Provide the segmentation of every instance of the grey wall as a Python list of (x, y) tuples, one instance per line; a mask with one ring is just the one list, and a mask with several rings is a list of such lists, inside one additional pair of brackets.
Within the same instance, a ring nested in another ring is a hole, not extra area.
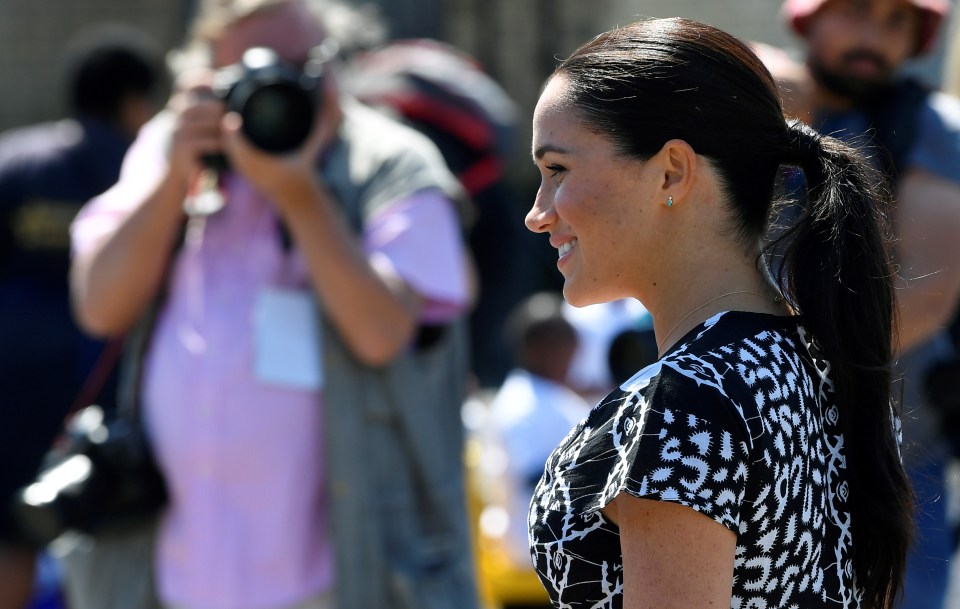
[[(580, 44), (598, 33), (640, 18), (680, 16), (711, 23), (745, 40), (762, 42), (784, 48), (796, 56), (802, 55), (803, 42), (791, 32), (780, 15), (781, 0), (444, 0), (445, 20), (445, 37), (476, 56), (503, 85), (518, 103), (522, 122), (517, 143), (517, 157), (510, 170), (514, 180), (524, 185), (536, 178), (529, 161), (529, 122), (542, 80), (548, 75), (559, 58), (566, 56)], [(949, 30), (960, 30), (955, 24), (960, 20), (954, 17), (954, 27), (944, 27), (934, 54), (909, 67), (934, 86), (941, 82), (945, 40)]]
[(62, 109), (58, 75), (58, 64), (62, 47), (66, 40), (87, 25), (103, 21), (123, 21), (140, 27), (166, 48), (180, 43), (186, 9), (186, 0), (0, 0), (0, 130), (13, 126), (58, 117)]
[[(569, 53), (580, 43), (599, 32), (643, 16), (683, 16), (710, 22), (740, 37), (795, 49), (800, 44), (786, 29), (779, 15), (781, 0), (375, 0), (397, 37), (427, 36), (440, 38), (459, 46), (479, 59), (518, 102), (522, 124), (517, 145), (522, 156), (529, 136), (527, 124), (543, 80), (559, 58)], [(57, 77), (57, 62), (63, 42), (83, 26), (103, 20), (126, 21), (142, 28), (166, 49), (180, 44), (194, 0), (0, 0), (0, 129), (58, 116), (61, 109)], [(939, 82), (942, 52), (937, 53), (918, 68), (930, 81)], [(366, 0), (346, 0), (356, 5)]]
[(529, 160), (529, 121), (543, 80), (552, 70), (559, 59), (569, 54), (580, 44), (598, 33), (641, 17), (683, 16), (713, 23), (740, 37), (782, 46), (791, 46), (797, 43), (783, 26), (778, 16), (780, 0), (567, 0), (445, 0), (445, 36), (478, 58), (507, 90), (519, 105), (522, 124), (519, 128), (515, 162), (511, 166), (511, 178), (524, 187), (537, 179)]
[[(581, 42), (603, 30), (637, 16), (685, 15), (711, 21), (740, 34), (775, 43), (783, 37), (775, 21), (778, 0), (727, 0), (722, 2), (695, 0), (377, 0), (397, 37), (429, 36), (441, 38), (458, 45), (475, 55), (514, 95), (522, 107), (532, 109), (540, 83), (559, 57), (568, 53)], [(0, 0), (0, 129), (57, 116), (61, 110), (57, 85), (57, 63), (63, 42), (85, 25), (104, 20), (125, 21), (141, 27), (167, 49), (180, 43), (192, 2), (188, 0)]]

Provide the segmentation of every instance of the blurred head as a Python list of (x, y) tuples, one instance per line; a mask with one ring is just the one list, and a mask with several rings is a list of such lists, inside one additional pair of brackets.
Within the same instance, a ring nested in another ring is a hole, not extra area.
[[(929, 47), (946, 7), (940, 8), (940, 3), (927, 0), (829, 0), (813, 3), (808, 1), (804, 7), (793, 6), (795, 15), (791, 23), (808, 41), (808, 64), (815, 79), (825, 88), (838, 95), (855, 101), (866, 100), (892, 84), (896, 71), (910, 58)], [(799, 2), (788, 2), (788, 8)]]
[(577, 346), (578, 339), (575, 328), (562, 315), (562, 298), (557, 294), (549, 292), (542, 292), (530, 296), (515, 307), (506, 324), (508, 340), (513, 352), (516, 365), (533, 374), (559, 382), (565, 382), (568, 370)]
[[(320, 16), (306, 0), (203, 0), (193, 27), (190, 42), (177, 60), (183, 86), (190, 86), (191, 79), (202, 84), (210, 79), (209, 69), (230, 68), (212, 77), (216, 92), (228, 100), (227, 108), (243, 116), (245, 135), (264, 151), (286, 152), (301, 145), (317, 120), (310, 120), (326, 115), (326, 120), (339, 120), (339, 90), (334, 62), (337, 56), (335, 42), (328, 37)], [(255, 48), (265, 48), (274, 52), (245, 57), (246, 52)], [(318, 77), (319, 68), (308, 66), (308, 61), (323, 62), (322, 76)], [(242, 61), (248, 67), (238, 70), (233, 67)]]
[(293, 64), (300, 65), (306, 61), (311, 49), (321, 44), (327, 36), (319, 17), (304, 0), (203, 0), (192, 29), (190, 46), (205, 51), (210, 66), (218, 68), (239, 62), (244, 52), (252, 47), (266, 47), (275, 51), (281, 59)]
[[(914, 32), (912, 55), (919, 55), (927, 52), (931, 49), (940, 25), (949, 10), (948, 0), (900, 0), (894, 4), (907, 4), (918, 12), (919, 26)], [(811, 20), (830, 4), (832, 0), (786, 0), (782, 9), (783, 13), (792, 29), (801, 36), (807, 37)], [(882, 5), (874, 7), (872, 0), (864, 0), (861, 4), (861, 10), (884, 9)]]
[[(533, 154), (543, 176), (535, 205), (526, 219), (530, 230), (549, 233), (560, 254), (558, 266), (565, 277), (564, 295), (575, 306), (626, 296), (645, 298), (627, 286), (656, 285), (658, 273), (669, 273), (676, 256), (715, 245), (698, 240), (709, 233), (743, 255), (755, 256), (767, 224), (780, 160), (779, 152), (789, 138), (775, 83), (765, 67), (748, 47), (735, 38), (708, 25), (682, 19), (647, 20), (607, 32), (585, 44), (559, 66), (546, 85), (534, 115)], [(665, 206), (669, 196), (676, 206)]]
[(80, 32), (67, 43), (63, 53), (63, 68), (70, 112), (76, 116), (92, 117), (113, 123), (132, 136), (156, 112), (166, 81), (166, 75), (160, 51), (152, 42), (147, 34), (131, 26), (119, 24), (100, 24)]

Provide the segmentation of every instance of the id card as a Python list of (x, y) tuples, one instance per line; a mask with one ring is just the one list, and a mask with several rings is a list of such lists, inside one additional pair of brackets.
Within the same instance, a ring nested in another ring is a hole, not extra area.
[(255, 337), (254, 373), (257, 379), (264, 383), (308, 391), (322, 390), (324, 382), (322, 366), (321, 338), (315, 303), (310, 293), (304, 290), (277, 288), (265, 288), (259, 293), (254, 311)]

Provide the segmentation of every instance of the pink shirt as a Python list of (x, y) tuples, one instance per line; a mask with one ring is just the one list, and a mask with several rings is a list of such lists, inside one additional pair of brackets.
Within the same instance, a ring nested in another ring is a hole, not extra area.
[[(164, 602), (188, 608), (253, 609), (289, 606), (330, 588), (333, 577), (331, 540), (327, 530), (326, 491), (322, 438), (323, 402), (320, 393), (264, 384), (254, 377), (253, 309), (262, 286), (307, 287), (305, 266), (297, 254), (284, 255), (272, 206), (237, 177), (227, 180), (228, 204), (208, 220), (201, 236), (184, 244), (172, 270), (168, 300), (157, 326), (147, 363), (143, 392), (147, 424), (173, 496), (160, 530), (158, 546), (158, 588)], [(425, 191), (392, 204), (368, 223), (362, 240), (375, 265), (389, 266), (430, 303), (423, 316), (442, 322), (463, 311), (469, 301), (463, 249), (452, 204), (438, 191)], [(151, 182), (139, 176), (156, 176), (162, 150), (148, 129), (129, 154), (119, 185), (84, 207), (73, 228), (75, 250), (86, 250), (121, 221)]]

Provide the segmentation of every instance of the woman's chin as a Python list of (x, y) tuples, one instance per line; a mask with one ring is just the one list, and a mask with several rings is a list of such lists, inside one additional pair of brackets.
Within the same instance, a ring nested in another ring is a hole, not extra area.
[(608, 299), (599, 298), (598, 295), (589, 293), (579, 289), (568, 280), (564, 283), (563, 290), (563, 295), (566, 302), (575, 307), (579, 308), (603, 302)]
[(572, 306), (580, 308), (592, 305), (606, 303), (632, 296), (630, 292), (623, 289), (623, 286), (610, 286), (591, 281), (586, 284), (571, 277), (566, 277), (563, 287), (563, 295), (566, 302)]

